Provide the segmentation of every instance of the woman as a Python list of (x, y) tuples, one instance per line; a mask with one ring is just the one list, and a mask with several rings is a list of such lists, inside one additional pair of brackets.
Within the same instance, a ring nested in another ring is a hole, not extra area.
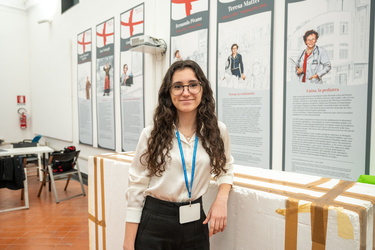
[[(129, 174), (129, 185), (127, 195), (128, 204), (124, 245), (124, 249), (209, 249), (209, 237), (225, 229), (227, 222), (227, 202), (233, 179), (232, 165), (233, 159), (230, 154), (228, 133), (224, 124), (218, 121), (215, 112), (215, 104), (210, 84), (198, 64), (190, 60), (173, 62), (166, 74), (159, 91), (158, 104), (154, 114), (153, 125), (144, 129), (140, 137), (133, 162)], [(218, 194), (206, 217), (203, 210), (201, 195), (206, 194), (212, 174), (216, 176), (219, 186)]]

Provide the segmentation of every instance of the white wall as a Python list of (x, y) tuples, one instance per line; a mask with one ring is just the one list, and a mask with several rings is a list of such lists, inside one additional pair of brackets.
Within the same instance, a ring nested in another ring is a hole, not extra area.
[[(19, 11), (6, 10), (0, 9), (0, 21), (12, 22), (12, 26), (6, 27), (0, 26), (1, 34), (10, 34), (4, 37), (19, 36), (16, 43), (6, 40), (5, 47), (1, 38), (0, 53), (2, 57), (0, 70), (2, 78), (0, 95), (1, 101), (12, 104), (9, 110), (0, 109), (0, 136), (8, 140), (13, 140), (26, 137), (44, 131), (38, 131), (32, 127), (26, 131), (21, 131), (18, 127), (15, 99), (16, 95), (25, 93), (28, 98), (28, 105), (31, 105), (31, 117), (40, 121), (47, 121), (51, 118), (47, 113), (53, 113), (60, 104), (58, 97), (68, 98), (70, 104), (64, 106), (66, 113), (61, 114), (66, 121), (70, 121), (70, 125), (57, 122), (55, 126), (62, 126), (68, 136), (62, 139), (45, 136), (43, 140), (53, 147), (59, 149), (72, 144), (77, 146), (81, 151), (81, 166), (87, 174), (87, 164), (86, 160), (88, 156), (112, 151), (100, 149), (79, 144), (78, 131), (77, 86), (77, 74), (76, 59), (77, 51), (76, 40), (78, 34), (90, 28), (95, 32), (96, 25), (110, 18), (114, 17), (117, 24), (121, 13), (145, 1), (145, 34), (164, 39), (169, 44), (170, 0), (105, 0), (80, 0), (80, 3), (61, 15), (60, 0), (39, 0), (35, 5), (28, 9), (28, 15)], [(283, 105), (283, 74), (285, 1), (275, 1), (274, 26), (273, 71), (273, 150), (273, 169), (281, 170), (282, 159)], [(165, 58), (161, 61), (151, 54), (145, 54), (145, 118), (146, 124), (151, 123), (153, 110), (157, 99), (157, 92), (164, 74), (169, 64), (169, 57)], [(210, 25), (210, 65), (215, 65), (216, 55), (215, 41), (216, 37), (216, 13), (211, 13), (212, 21)], [(117, 76), (120, 72), (119, 65), (120, 46), (119, 48), (120, 32), (119, 25), (115, 25), (115, 60), (114, 71)], [(117, 95), (115, 102), (116, 117), (120, 117), (120, 103)], [(211, 66), (209, 70), (210, 80), (215, 83), (215, 67)], [(121, 128), (120, 119), (116, 119), (116, 134), (120, 136)], [(51, 18), (52, 23), (37, 24), (37, 20)], [(96, 135), (96, 111), (94, 106), (94, 135)], [(118, 137), (116, 146), (117, 152), (121, 150), (121, 141)], [(17, 82), (17, 87), (7, 88), (9, 82)], [(371, 162), (371, 174), (375, 174), (375, 163)], [(4, 124), (3, 117), (10, 121), (16, 120), (11, 124)], [(95, 53), (93, 53), (93, 65), (92, 72), (95, 72)], [(210, 1), (211, 8), (216, 9), (216, 1)], [(372, 146), (371, 155), (375, 157), (375, 150)], [(95, 36), (93, 36), (93, 47), (96, 46)], [(42, 89), (47, 89), (51, 92), (45, 93)], [(42, 8), (49, 5), (49, 10)], [(372, 145), (375, 141), (373, 132)], [(371, 128), (375, 128), (374, 120)], [(115, 88), (115, 93), (120, 94)]]
[[(32, 132), (31, 122), (32, 116), (29, 116), (28, 123), (28, 129), (20, 130), (18, 108), (24, 108), (30, 112), (31, 103), (32, 99), (30, 95), (29, 68), (29, 55), (28, 36), (29, 32), (28, 27), (28, 18), (26, 12), (15, 8), (11, 8), (0, 5), (0, 32), (1, 36), (0, 43), (0, 95), (0, 139), (5, 139), (14, 142), (22, 140), (26, 138), (32, 138)], [(26, 95), (26, 105), (17, 105), (17, 95)]]
[[(79, 144), (78, 125), (77, 90), (77, 68), (76, 63), (77, 49), (76, 42), (78, 34), (90, 28), (95, 35), (97, 25), (110, 18), (115, 17), (115, 23), (119, 22), (121, 13), (143, 2), (138, 0), (129, 1), (109, 0), (105, 1), (81, 0), (79, 4), (73, 7), (61, 15), (59, 0), (45, 0), (28, 10), (31, 47), (30, 68), (31, 66), (30, 78), (31, 86), (38, 86), (31, 90), (31, 95), (37, 99), (33, 108), (34, 115), (38, 121), (48, 122), (51, 116), (46, 114), (52, 114), (59, 103), (66, 103), (59, 98), (71, 98), (71, 106), (64, 105), (64, 110), (59, 110), (60, 113), (67, 110), (70, 112), (61, 115), (61, 120), (55, 124), (69, 129), (68, 134), (65, 132), (56, 136), (49, 136), (53, 131), (41, 131), (38, 127), (36, 131), (45, 135), (44, 140), (55, 149), (61, 149), (69, 144), (76, 145), (81, 151), (81, 158), (80, 165), (83, 172), (87, 173), (87, 157), (93, 155), (112, 151)], [(145, 101), (145, 121), (147, 125), (152, 119), (152, 112), (157, 99), (157, 92), (162, 80), (163, 74), (168, 65), (168, 59), (161, 60), (150, 54), (145, 54), (145, 82), (146, 86)], [(146, 0), (145, 4), (146, 18), (145, 33), (152, 36), (169, 40), (169, 29), (164, 28), (169, 25), (169, 15), (161, 15), (154, 11), (158, 9), (162, 13), (169, 13), (169, 0)], [(115, 25), (115, 58), (114, 71), (116, 76), (120, 73), (119, 62), (120, 48), (119, 44), (120, 36), (120, 26)], [(119, 86), (115, 85), (115, 92), (118, 96), (115, 100), (116, 134), (120, 137), (121, 131), (121, 119), (117, 119), (120, 115)], [(94, 146), (97, 146), (96, 135), (96, 106), (94, 103), (93, 107), (94, 133)], [(94, 76), (96, 71), (95, 64), (96, 57), (95, 50), (93, 50), (92, 59), (92, 71)], [(46, 23), (38, 24), (39, 19), (51, 18), (51, 24)], [(47, 1), (52, 12), (44, 12), (43, 5)], [(119, 137), (116, 142), (116, 150), (121, 152), (121, 141)], [(53, 84), (52, 93), (41, 93), (43, 89), (50, 89)], [(96, 43), (94, 34), (92, 40), (92, 45), (95, 49)], [(41, 65), (46, 65), (41, 76), (40, 72)]]

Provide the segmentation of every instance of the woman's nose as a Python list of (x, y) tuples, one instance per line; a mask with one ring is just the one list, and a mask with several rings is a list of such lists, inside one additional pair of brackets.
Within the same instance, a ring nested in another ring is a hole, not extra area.
[(189, 88), (189, 86), (183, 86), (182, 85), (183, 89), (182, 95), (190, 95)]

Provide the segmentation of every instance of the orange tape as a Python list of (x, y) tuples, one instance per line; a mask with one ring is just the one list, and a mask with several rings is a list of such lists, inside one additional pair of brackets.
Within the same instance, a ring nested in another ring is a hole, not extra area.
[(97, 155), (94, 157), (98, 157), (102, 159), (108, 159), (122, 162), (131, 163), (132, 161), (133, 160), (124, 159), (118, 156), (122, 155), (131, 156), (133, 156), (128, 154), (130, 153), (110, 153), (112, 154), (101, 155)]
[[(95, 216), (95, 220), (98, 216), (98, 193), (97, 188), (98, 190), (97, 183), (97, 159), (98, 158), (94, 157), (94, 206), (95, 212), (94, 210)], [(96, 224), (95, 225), (95, 243), (96, 249), (100, 249), (98, 247), (98, 226), (100, 225)]]
[[(101, 202), (102, 208), (101, 206), (102, 214), (102, 219), (105, 226), (105, 203), (104, 180), (104, 158), (100, 159), (100, 163), (101, 185)], [(106, 248), (106, 227), (104, 226), (102, 227), (103, 245), (103, 249), (105, 250)]]
[[(94, 210), (95, 215), (89, 214), (89, 219), (95, 223), (95, 243), (96, 249), (99, 249), (99, 242), (98, 238), (99, 230), (99, 226), (103, 227), (102, 228), (103, 249), (105, 250), (106, 248), (106, 232), (105, 211), (105, 200), (104, 179), (104, 166), (103, 162), (104, 160), (100, 157), (102, 156), (95, 156), (94, 159), (94, 206), (95, 212)], [(98, 158), (100, 158), (100, 165), (99, 163), (100, 170), (101, 202), (102, 220), (98, 220), (98, 187), (97, 183), (98, 179)]]
[(297, 242), (298, 220), (298, 206), (299, 200), (291, 198), (288, 198), (286, 202), (285, 221), (285, 236), (284, 249), (291, 250), (296, 250), (297, 248)]
[(312, 246), (312, 250), (316, 250), (325, 249), (327, 228), (328, 216), (328, 207), (337, 197), (355, 184), (355, 182), (347, 181), (340, 181), (338, 184), (325, 194), (319, 198), (317, 198), (315, 202), (310, 206), (311, 212), (312, 240), (313, 244)]
[(312, 250), (325, 250), (326, 240), (327, 225), (328, 215), (328, 205), (322, 205), (314, 203), (312, 203), (311, 206), (311, 222), (312, 230), (311, 228), (312, 240)]
[(100, 221), (96, 218), (95, 217), (95, 216), (89, 213), (89, 220), (90, 220), (96, 224), (100, 226), (104, 226), (105, 228), (105, 221), (101, 220)]
[(322, 178), (318, 180), (304, 185), (309, 188), (311, 187), (315, 187), (322, 184), (327, 182), (331, 180), (330, 178)]
[[(321, 192), (325, 193), (331, 190), (331, 188), (319, 187), (316, 186), (327, 182), (332, 179), (326, 178), (322, 178), (319, 180), (307, 184), (303, 184), (291, 182), (276, 180), (257, 176), (253, 176), (246, 174), (238, 173), (234, 173), (235, 178), (236, 177), (264, 182), (281, 185), (309, 190)], [(359, 199), (368, 201), (372, 203), (373, 204), (375, 204), (375, 196), (371, 196), (363, 194), (361, 194), (345, 191), (344, 193), (340, 194), (341, 196)]]

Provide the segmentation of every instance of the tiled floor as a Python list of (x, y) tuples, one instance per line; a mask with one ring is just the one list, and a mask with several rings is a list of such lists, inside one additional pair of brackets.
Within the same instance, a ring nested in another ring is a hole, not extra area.
[[(37, 195), (39, 188), (39, 182), (34, 172), (28, 175), (29, 189), (29, 194), (30, 208), (27, 210), (20, 210), (0, 213), (0, 250), (11, 250), (16, 249), (29, 250), (34, 249), (38, 250), (51, 249), (73, 249), (82, 250), (89, 249), (88, 226), (88, 200), (87, 196), (81, 196), (55, 204), (53, 193), (48, 191), (48, 187), (43, 189), (40, 199)], [(0, 191), (0, 210), (23, 205), (23, 201), (20, 200), (21, 190), (10, 190), (3, 187)], [(79, 182), (71, 180), (68, 187), (67, 194), (77, 194), (80, 190)], [(65, 195), (64, 190), (65, 180), (58, 180), (57, 187), (60, 199)], [(87, 192), (87, 185), (85, 187)]]

